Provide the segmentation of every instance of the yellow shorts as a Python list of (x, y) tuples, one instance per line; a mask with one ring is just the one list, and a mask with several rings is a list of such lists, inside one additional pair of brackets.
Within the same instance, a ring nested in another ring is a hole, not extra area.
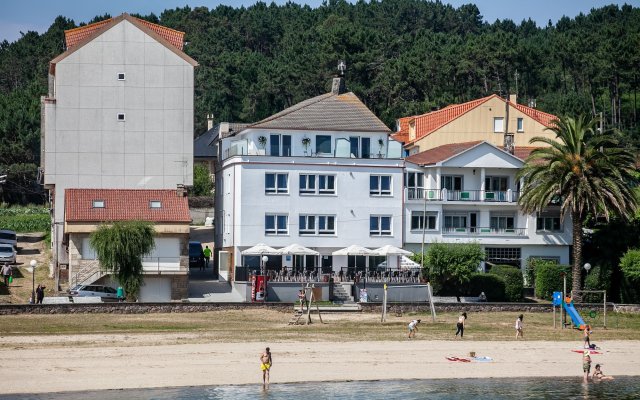
[(261, 365), (261, 369), (262, 371), (269, 370), (271, 365), (268, 363), (262, 363)]

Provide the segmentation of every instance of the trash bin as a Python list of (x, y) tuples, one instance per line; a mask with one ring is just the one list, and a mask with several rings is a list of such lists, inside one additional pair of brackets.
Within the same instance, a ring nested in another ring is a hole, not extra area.
[(124, 299), (124, 291), (122, 287), (118, 287), (117, 290), (117, 297), (119, 301), (123, 301)]

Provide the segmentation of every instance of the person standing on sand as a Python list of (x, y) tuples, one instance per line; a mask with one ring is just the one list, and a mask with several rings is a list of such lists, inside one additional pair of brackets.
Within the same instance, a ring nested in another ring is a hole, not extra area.
[(516, 335), (516, 339), (517, 341), (519, 337), (522, 337), (524, 340), (523, 331), (523, 314), (520, 314), (517, 319), (515, 323)]
[(592, 332), (590, 325), (586, 325), (583, 334), (584, 332), (584, 348), (586, 349), (590, 349), (591, 347), (590, 339), (590, 335)]
[(457, 338), (458, 334), (460, 334), (460, 338), (463, 338), (464, 330), (465, 326), (465, 322), (467, 318), (467, 316), (466, 312), (462, 312), (464, 313), (461, 313), (458, 319), (457, 326), (457, 330), (455, 335)]
[(415, 333), (418, 329), (417, 328), (417, 324), (418, 324), (422, 321), (419, 319), (417, 320), (413, 320), (409, 323), (408, 328), (409, 330), (408, 339), (411, 339), (413, 336), (415, 339)]
[(269, 377), (270, 369), (272, 365), (272, 357), (269, 346), (265, 350), (260, 356), (261, 365), (261, 369), (263, 373), (263, 387), (269, 384)]
[(584, 380), (585, 384), (589, 379), (589, 375), (592, 361), (590, 357), (590, 352), (589, 350), (585, 350), (583, 354), (583, 364)]

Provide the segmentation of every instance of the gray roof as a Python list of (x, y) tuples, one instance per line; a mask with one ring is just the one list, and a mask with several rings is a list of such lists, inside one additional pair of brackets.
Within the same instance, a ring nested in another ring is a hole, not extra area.
[(248, 126), (246, 128), (282, 129), (319, 130), (378, 132), (389, 133), (390, 129), (365, 106), (355, 94), (350, 92), (341, 94), (328, 93), (303, 101), (288, 108), (263, 120)]
[(194, 141), (193, 157), (200, 157), (204, 158), (209, 157), (216, 157), (214, 146), (208, 146), (217, 134), (219, 130), (215, 127), (196, 137)]

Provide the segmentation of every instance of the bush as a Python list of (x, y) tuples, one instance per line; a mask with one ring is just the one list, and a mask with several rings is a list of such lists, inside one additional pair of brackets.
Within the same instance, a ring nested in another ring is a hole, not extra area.
[(640, 291), (637, 286), (640, 286), (640, 250), (636, 249), (629, 249), (620, 260), (620, 268), (623, 275), (623, 279), (621, 287), (621, 300), (626, 303), (635, 303), (640, 302)]
[(566, 280), (567, 278), (568, 289), (570, 289), (571, 282), (571, 267), (554, 263), (555, 262), (548, 262), (544, 263), (536, 263), (535, 268), (535, 296), (542, 299), (551, 300), (554, 292), (563, 290), (563, 279), (561, 274), (566, 271), (567, 275)]
[(434, 292), (439, 293), (453, 288), (454, 290), (459, 292), (459, 288), (464, 286), (469, 280), (471, 276), (478, 268), (481, 262), (484, 258), (484, 253), (478, 243), (458, 244), (432, 243), (429, 247), (425, 255), (425, 271), (424, 275), (428, 276), (434, 288)]
[(46, 214), (32, 214), (0, 215), (0, 229), (6, 229), (13, 230), (17, 232), (46, 232), (50, 231), (51, 223), (51, 218), (48, 213)]
[(469, 282), (465, 286), (465, 295), (477, 297), (482, 292), (484, 292), (488, 301), (496, 302), (501, 301), (505, 301), (505, 281), (500, 276), (489, 273), (473, 273), (470, 278)]
[[(607, 292), (610, 296), (610, 286), (612, 271), (605, 266), (594, 266), (586, 275), (584, 282), (584, 290), (607, 290)], [(603, 297), (601, 294), (587, 293), (582, 296), (582, 301), (588, 303), (599, 303), (603, 301)]]
[(514, 302), (522, 300), (523, 284), (523, 275), (519, 268), (508, 265), (496, 265), (491, 268), (490, 273), (501, 277), (505, 283), (505, 300)]

